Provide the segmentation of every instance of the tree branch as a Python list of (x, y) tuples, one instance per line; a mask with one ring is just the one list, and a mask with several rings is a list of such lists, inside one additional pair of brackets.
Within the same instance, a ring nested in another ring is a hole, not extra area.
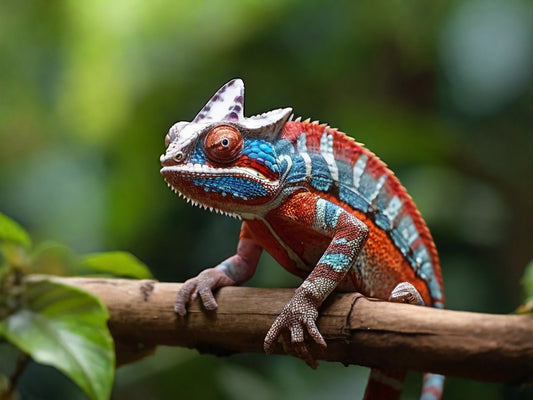
[[(356, 293), (345, 294), (333, 294), (321, 308), (318, 327), (328, 343), (328, 348), (322, 351), (318, 346), (310, 345), (318, 359), (374, 367), (426, 371), (484, 381), (521, 383), (533, 381), (533, 316), (495, 315), (444, 310), (401, 304), (395, 304), (366, 298)], [(270, 326), (292, 295), (293, 289), (265, 289), (241, 287), (227, 287), (216, 292), (219, 309), (215, 312), (207, 312), (197, 301), (191, 306), (187, 317), (181, 318), (173, 312), (173, 301), (180, 284), (118, 279), (76, 278), (60, 278), (62, 282), (82, 288), (98, 296), (108, 307), (110, 314), (109, 327), (116, 341), (137, 348), (142, 344), (147, 347), (158, 345), (184, 346), (197, 349), (201, 352), (223, 355), (242, 352), (263, 353), (263, 339)], [(278, 346), (276, 353), (283, 353), (282, 347)]]

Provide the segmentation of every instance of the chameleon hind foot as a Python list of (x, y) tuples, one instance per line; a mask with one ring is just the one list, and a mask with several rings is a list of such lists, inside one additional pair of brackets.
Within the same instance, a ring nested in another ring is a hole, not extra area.
[(411, 284), (407, 282), (400, 282), (393, 290), (389, 298), (390, 302), (400, 303), (404, 303), (416, 305), (426, 305), (420, 294), (418, 290)]

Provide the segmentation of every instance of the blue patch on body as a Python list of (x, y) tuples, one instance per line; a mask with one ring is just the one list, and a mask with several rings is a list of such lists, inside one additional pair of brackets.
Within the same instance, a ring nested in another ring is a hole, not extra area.
[(261, 184), (255, 181), (240, 177), (226, 176), (222, 176), (216, 177), (197, 178), (192, 180), (193, 184), (202, 188), (208, 192), (218, 193), (224, 195), (228, 195), (246, 200), (248, 199), (267, 196), (268, 192)]
[(386, 215), (379, 213), (374, 216), (374, 220), (377, 226), (386, 231), (390, 230), (391, 224), (391, 223), (389, 219)]
[(342, 245), (347, 244), (349, 243), (347, 239), (345, 238), (339, 238), (335, 239), (333, 243)]
[(381, 189), (376, 199), (374, 200), (373, 205), (374, 209), (378, 212), (375, 215), (375, 220), (377, 226), (386, 231), (389, 231), (392, 227), (392, 222), (387, 214), (382, 213), (387, 207), (391, 200), (391, 196), (388, 192), (384, 185)]
[(318, 190), (322, 191), (327, 192), (331, 186), (333, 182), (329, 169), (328, 164), (321, 155), (317, 154), (309, 153), (311, 161), (312, 169), (312, 178), (311, 185)]
[(371, 199), (376, 187), (377, 181), (377, 180), (373, 178), (370, 174), (370, 173), (365, 172), (361, 177), (359, 185), (358, 190), (361, 194), (366, 200), (370, 200)]
[(279, 170), (276, 160), (276, 153), (271, 143), (264, 140), (254, 138), (245, 140), (243, 150), (243, 154), (263, 164), (273, 171), (278, 174)]
[[(295, 154), (291, 155), (292, 165), (290, 173), (287, 177), (287, 183), (293, 183), (304, 182), (306, 178), (305, 160), (299, 155)], [(283, 162), (286, 164), (286, 161)]]
[(189, 161), (190, 162), (196, 164), (205, 164), (207, 160), (207, 156), (206, 156), (202, 146), (198, 146), (197, 145), (194, 151), (191, 155)]
[(339, 186), (343, 186), (341, 185), (352, 187), (353, 185), (353, 180), (352, 167), (350, 163), (346, 161), (342, 160), (337, 160), (336, 163), (338, 170), (339, 182)]
[(288, 155), (292, 153), (294, 153), (294, 145), (287, 139), (279, 139), (275, 144), (275, 152), (278, 154), (284, 154)]
[(335, 204), (328, 201), (326, 201), (325, 204), (325, 216), (324, 214), (325, 222), (324, 220), (325, 224), (326, 225), (332, 229), (336, 227), (339, 216), (342, 211), (340, 207)]
[(352, 262), (352, 259), (346, 255), (341, 253), (325, 253), (321, 258), (317, 264), (326, 264), (330, 266), (337, 273), (345, 271), (349, 268)]
[(341, 200), (349, 205), (355, 209), (359, 210), (366, 213), (368, 209), (368, 201), (363, 198), (356, 190), (352, 188), (347, 186), (341, 185), (339, 191), (339, 196)]
[[(407, 244), (404, 238), (401, 234), (397, 229), (392, 229), (390, 233), (391, 238), (396, 246), (401, 252), (404, 256), (409, 252), (410, 248)], [(409, 260), (411, 264), (412, 264), (411, 260)]]
[(385, 210), (391, 199), (391, 196), (386, 188), (387, 184), (386, 182), (385, 184), (381, 189), (377, 197), (374, 201), (373, 203), (374, 203), (376, 209), (381, 212)]

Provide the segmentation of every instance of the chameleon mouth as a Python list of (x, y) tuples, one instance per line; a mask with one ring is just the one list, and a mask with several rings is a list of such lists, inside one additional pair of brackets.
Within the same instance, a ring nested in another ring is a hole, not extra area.
[[(184, 198), (187, 202), (204, 209), (222, 214), (239, 219), (242, 218), (236, 213), (225, 210), (211, 204), (207, 204), (198, 200), (195, 192), (190, 190), (189, 185), (185, 182), (196, 179), (207, 178), (216, 178), (222, 176), (229, 176), (237, 178), (241, 178), (254, 181), (259, 183), (273, 192), (279, 187), (279, 180), (271, 180), (261, 173), (251, 168), (244, 167), (217, 168), (202, 164), (188, 163), (183, 164), (163, 167), (160, 171), (170, 189), (180, 197)], [(241, 200), (247, 200), (241, 196)], [(235, 195), (236, 199), (240, 196)], [(226, 203), (222, 201), (221, 205)]]
[(160, 171), (163, 176), (177, 174), (191, 178), (204, 178), (215, 177), (223, 175), (227, 175), (235, 177), (239, 177), (258, 181), (264, 184), (276, 186), (279, 184), (279, 180), (273, 180), (269, 179), (262, 173), (254, 169), (246, 167), (216, 168), (204, 164), (190, 163), (180, 165), (163, 167)]

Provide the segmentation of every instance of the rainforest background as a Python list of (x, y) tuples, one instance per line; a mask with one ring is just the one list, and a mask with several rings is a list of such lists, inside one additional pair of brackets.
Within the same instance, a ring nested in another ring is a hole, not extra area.
[[(159, 174), (159, 156), (164, 150), (163, 138), (173, 122), (192, 119), (212, 94), (226, 81), (239, 76), (246, 84), (246, 116), (290, 105), (297, 116), (329, 123), (364, 143), (393, 169), (414, 199), (430, 227), (440, 254), (449, 309), (510, 314), (522, 301), (521, 276), (532, 255), (533, 109), (533, 5), (531, 1), (350, 1), (322, 2), (313, 0), (219, 1), (68, 0), (64, 1), (2, 1), (0, 9), (0, 211), (22, 224), (37, 242), (53, 238), (80, 253), (118, 249), (130, 251), (146, 263), (160, 281), (182, 281), (234, 254), (240, 222), (189, 206), (170, 191)], [(162, 348), (154, 356), (117, 370), (113, 399), (285, 399), (358, 398), (364, 390), (368, 369), (323, 362), (315, 372), (291, 357), (242, 354), (222, 359), (179, 348)], [(59, 392), (72, 399), (85, 398), (78, 388), (53, 368), (31, 364), (20, 380), (19, 389), (23, 399), (56, 398)], [(444, 398), (520, 398), (520, 392), (508, 386), (448, 378)], [(268, 287), (295, 287), (299, 283), (266, 255), (250, 285)], [(420, 374), (411, 373), (408, 378), (404, 399), (419, 398)], [(13, 354), (8, 345), (0, 343), (0, 372), (8, 373)]]

